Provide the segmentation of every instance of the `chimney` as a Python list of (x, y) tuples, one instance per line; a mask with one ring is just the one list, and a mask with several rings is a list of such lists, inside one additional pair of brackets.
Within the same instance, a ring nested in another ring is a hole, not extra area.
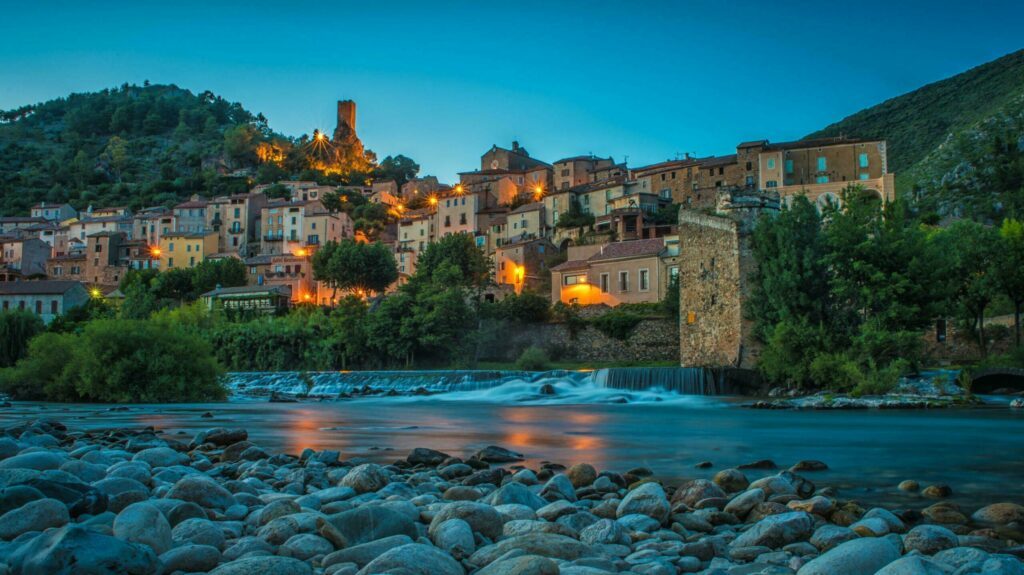
[(519, 145), (518, 141), (513, 141), (512, 144), (512, 151), (518, 151), (519, 149)]

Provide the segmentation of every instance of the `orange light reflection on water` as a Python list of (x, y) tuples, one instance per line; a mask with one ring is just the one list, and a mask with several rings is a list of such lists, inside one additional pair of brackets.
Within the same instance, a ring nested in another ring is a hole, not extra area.
[[(538, 460), (537, 456), (542, 453), (547, 454), (543, 458), (567, 465), (583, 462), (589, 463), (601, 469), (607, 459), (605, 451), (609, 446), (604, 439), (592, 433), (592, 428), (602, 426), (607, 418), (603, 413), (587, 413), (560, 406), (547, 408), (506, 408), (499, 411), (501, 440), (504, 445), (524, 453), (529, 461)], [(555, 431), (548, 424), (555, 419), (578, 426), (561, 433)]]

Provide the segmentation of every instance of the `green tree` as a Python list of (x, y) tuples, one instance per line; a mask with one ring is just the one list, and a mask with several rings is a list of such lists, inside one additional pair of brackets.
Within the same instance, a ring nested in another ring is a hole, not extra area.
[(336, 299), (337, 290), (353, 291), (358, 290), (374, 293), (381, 293), (398, 279), (397, 264), (388, 247), (381, 243), (367, 244), (348, 239), (340, 242), (328, 242), (315, 253), (312, 259), (314, 279), (324, 282), (335, 291), (331, 298)]
[(451, 234), (427, 245), (417, 260), (417, 269), (414, 281), (435, 281), (435, 276), (445, 263), (451, 263), (458, 272), (451, 278), (455, 285), (466, 287), (482, 288), (488, 284), (490, 276), (490, 263), (483, 251), (476, 246), (473, 236), (466, 234)]
[(1011, 301), (1014, 307), (1014, 323), (1015, 345), (1021, 346), (1021, 312), (1024, 305), (1024, 222), (1016, 219), (1005, 219), (1000, 229), (1000, 244), (996, 258), (995, 269), (997, 282), (1004, 295)]
[(44, 330), (44, 326), (39, 317), (32, 313), (18, 310), (0, 312), (0, 368), (12, 366), (27, 353), (30, 340)]
[(985, 336), (985, 312), (999, 292), (999, 276), (997, 270), (1000, 245), (999, 230), (970, 220), (959, 220), (941, 233), (937, 241), (950, 263), (948, 270), (949, 276), (954, 281), (953, 301), (962, 318), (970, 325), (977, 337), (983, 355), (987, 354), (987, 344)]
[(247, 282), (247, 270), (243, 260), (233, 257), (228, 257), (215, 260), (204, 260), (192, 268), (192, 285), (194, 298), (218, 287), (234, 287), (245, 286)]
[(416, 162), (409, 158), (402, 155), (388, 156), (374, 169), (373, 174), (374, 179), (381, 180), (394, 180), (398, 184), (399, 188), (407, 182), (415, 178), (419, 172), (420, 167)]

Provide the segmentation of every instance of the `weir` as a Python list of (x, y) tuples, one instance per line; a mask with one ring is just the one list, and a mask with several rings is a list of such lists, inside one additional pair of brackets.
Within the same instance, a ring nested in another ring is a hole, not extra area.
[(257, 396), (274, 394), (328, 396), (350, 393), (395, 394), (407, 395), (425, 392), (437, 394), (491, 390), (502, 387), (539, 390), (542, 386), (573, 391), (575, 395), (586, 395), (587, 388), (596, 392), (615, 390), (626, 392), (665, 392), (682, 395), (723, 395), (735, 392), (721, 371), (703, 368), (661, 367), (632, 367), (628, 368), (609, 368), (592, 371), (557, 370), (537, 372), (489, 370), (354, 371), (336, 372), (235, 372), (227, 375), (227, 385), (233, 394)]

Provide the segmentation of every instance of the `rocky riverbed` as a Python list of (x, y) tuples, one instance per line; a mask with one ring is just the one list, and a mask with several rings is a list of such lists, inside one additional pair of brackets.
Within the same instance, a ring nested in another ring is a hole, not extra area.
[(1010, 502), (965, 510), (944, 499), (952, 490), (944, 485), (921, 486), (906, 481), (899, 489), (919, 491), (936, 502), (922, 511), (862, 507), (812, 478), (828, 465), (817, 461), (799, 461), (789, 469), (750, 482), (742, 469), (723, 469), (711, 480), (699, 479), (678, 485), (661, 485), (650, 470), (600, 471), (585, 463), (566, 468), (551, 462), (529, 469), (520, 465), (521, 454), (490, 446), (463, 460), (420, 447), (388, 466), (344, 458), (338, 451), (306, 451), (298, 456), (270, 453), (250, 441), (244, 429), (214, 428), (189, 436), (166, 436), (158, 430), (103, 429), (77, 430), (54, 421), (26, 420), (7, 427), (0, 439), (0, 573), (27, 574), (187, 573), (299, 575), (310, 574), (492, 575), (535, 574), (600, 575), (608, 573), (655, 575), (678, 573), (796, 575), (1023, 574), (1024, 507)]

